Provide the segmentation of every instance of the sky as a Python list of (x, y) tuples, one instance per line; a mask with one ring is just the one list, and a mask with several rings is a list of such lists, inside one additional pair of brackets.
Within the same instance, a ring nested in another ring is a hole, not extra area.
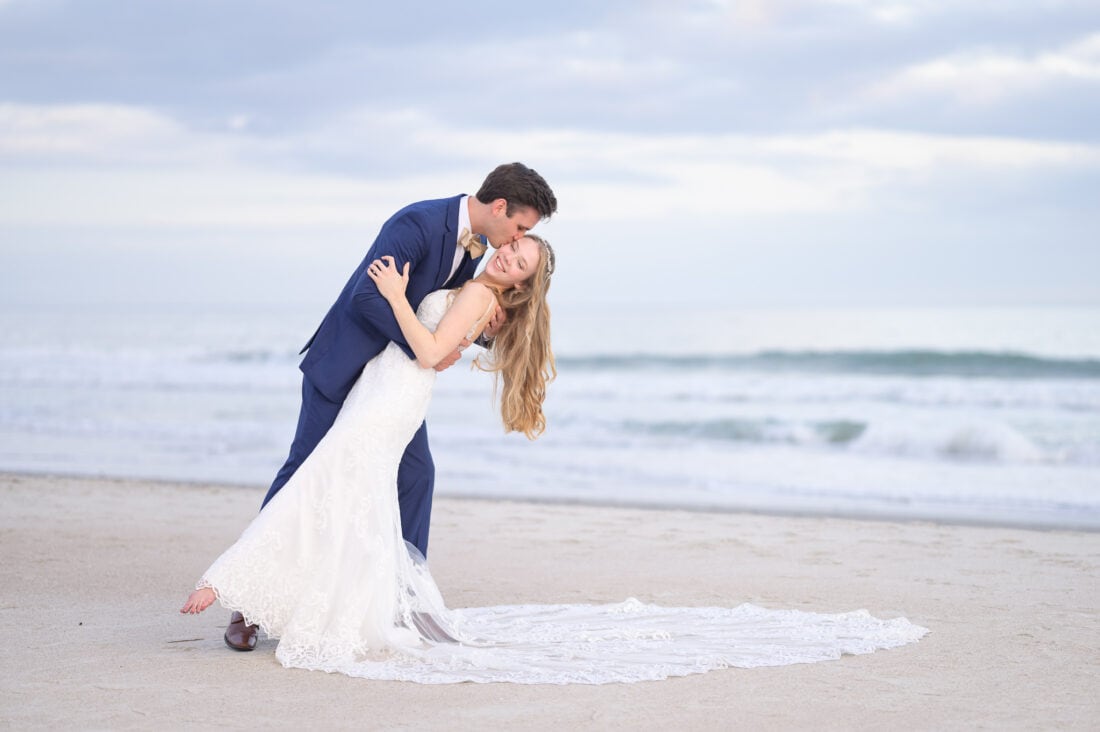
[(886, 0), (635, 2), (562, 0), (553, 4), (304, 2), (211, 0), (0, 0), (0, 305), (326, 304), (334, 298), (388, 216), (408, 202), (476, 191), (485, 174), (499, 163), (520, 160), (542, 173), (557, 193), (559, 213), (538, 228), (558, 251), (553, 301), (582, 307), (650, 303), (751, 307), (1100, 306), (1100, 2)]

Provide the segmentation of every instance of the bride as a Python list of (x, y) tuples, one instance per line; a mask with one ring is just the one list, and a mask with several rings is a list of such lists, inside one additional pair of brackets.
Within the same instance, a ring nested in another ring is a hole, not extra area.
[(415, 314), (405, 296), (409, 266), (399, 273), (391, 256), (373, 261), (367, 272), (390, 305), (416, 360), (392, 343), (366, 365), (329, 432), (286, 485), (202, 577), (180, 611), (199, 614), (217, 600), (279, 640), (275, 656), (284, 666), (341, 673), (356, 677), (437, 683), (506, 681), (520, 683), (606, 683), (661, 679), (731, 666), (748, 667), (819, 661), (912, 643), (928, 631), (901, 618), (882, 621), (862, 611), (833, 615), (766, 609), (746, 604), (733, 608), (670, 608), (644, 604), (634, 599), (612, 605), (529, 605), (447, 609), (421, 554), (402, 539), (396, 488), (397, 471), (403, 450), (425, 417), (435, 376), (434, 365), (467, 338), (476, 338), (499, 304), (507, 316), (482, 368), (497, 373), (501, 383), (501, 412), (506, 429), (535, 438), (546, 428), (542, 407), (546, 385), (555, 376), (546, 297), (554, 267), (554, 252), (542, 238), (530, 234), (495, 251), (482, 273), (459, 290), (431, 292)]

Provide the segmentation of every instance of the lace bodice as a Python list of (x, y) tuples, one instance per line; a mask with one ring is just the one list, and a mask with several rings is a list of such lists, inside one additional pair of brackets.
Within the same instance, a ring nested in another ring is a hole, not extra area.
[[(430, 330), (434, 332), (452, 303), (459, 290), (436, 290), (425, 296), (417, 310), (418, 320)], [(482, 315), (470, 328), (466, 335), (467, 340), (472, 340), (492, 314), (496, 304), (496, 300), (491, 300), (486, 311)]]
[(453, 301), (456, 290), (437, 290), (430, 293), (423, 298), (416, 312), (418, 320), (430, 330), (434, 332)]

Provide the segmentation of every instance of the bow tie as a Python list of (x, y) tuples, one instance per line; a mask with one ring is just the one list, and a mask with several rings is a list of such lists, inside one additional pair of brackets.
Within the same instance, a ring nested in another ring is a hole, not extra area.
[(471, 259), (476, 259), (480, 257), (485, 253), (487, 246), (482, 240), (480, 236), (473, 234), (468, 228), (463, 228), (458, 238), (458, 244), (469, 252)]

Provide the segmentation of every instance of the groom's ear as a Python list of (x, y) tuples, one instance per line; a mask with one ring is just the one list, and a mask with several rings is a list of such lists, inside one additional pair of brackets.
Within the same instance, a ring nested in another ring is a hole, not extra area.
[(507, 200), (503, 198), (497, 198), (491, 204), (491, 210), (494, 216), (504, 216), (507, 212)]

